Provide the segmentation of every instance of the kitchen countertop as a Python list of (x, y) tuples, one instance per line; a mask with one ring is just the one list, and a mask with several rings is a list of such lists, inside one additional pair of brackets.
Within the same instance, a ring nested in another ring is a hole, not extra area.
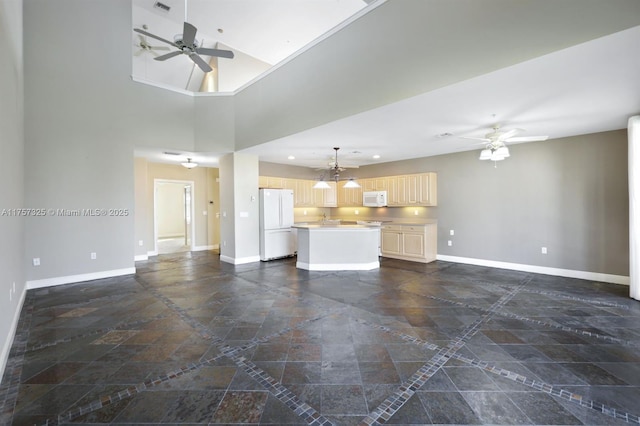
[(375, 225), (355, 224), (357, 223), (349, 224), (344, 223), (336, 224), (308, 223), (302, 224), (295, 224), (291, 227), (302, 229), (362, 229), (379, 228), (381, 225)]

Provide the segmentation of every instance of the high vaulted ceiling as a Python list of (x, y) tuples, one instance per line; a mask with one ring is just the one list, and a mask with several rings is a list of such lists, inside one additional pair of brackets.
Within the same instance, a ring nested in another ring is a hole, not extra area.
[[(151, 33), (173, 42), (174, 35), (182, 33), (183, 22), (187, 21), (198, 29), (196, 38), (203, 47), (216, 48), (218, 43), (233, 50), (237, 55), (245, 55), (269, 66), (276, 65), (367, 7), (372, 0), (155, 0), (132, 0), (132, 16), (134, 28), (144, 28)], [(165, 49), (152, 52), (144, 51), (139, 47), (142, 39), (151, 46), (164, 48), (170, 47), (160, 41), (133, 33), (133, 74), (140, 79), (181, 90), (198, 91), (204, 75), (187, 57), (179, 57), (164, 61), (155, 61), (153, 57), (168, 53)], [(233, 86), (233, 90), (248, 82), (250, 76)], [(167, 8), (157, 6), (158, 2)]]
[[(564, 1), (426, 0), (410, 3), (425, 16), (403, 16), (408, 0), (386, 0), (368, 14), (358, 18), (339, 34), (343, 43), (347, 36), (363, 49), (331, 60), (348, 80), (362, 74), (376, 54), (385, 60), (374, 73), (385, 77), (379, 84), (366, 87), (372, 105), (306, 129), (240, 150), (258, 156), (261, 161), (312, 167), (324, 167), (333, 155), (333, 146), (340, 147), (341, 164), (359, 166), (484, 148), (464, 136), (481, 137), (497, 123), (504, 129), (519, 128), (525, 130), (519, 136), (547, 135), (552, 139), (626, 128), (627, 118), (640, 112), (640, 9), (636, 0), (613, 0), (605, 5), (597, 0)], [(216, 165), (215, 155), (200, 155), (202, 164)], [(316, 46), (307, 52), (316, 55)], [(197, 160), (199, 153), (189, 153)], [(358, 35), (353, 28), (364, 31)], [(354, 87), (361, 83), (353, 79)]]

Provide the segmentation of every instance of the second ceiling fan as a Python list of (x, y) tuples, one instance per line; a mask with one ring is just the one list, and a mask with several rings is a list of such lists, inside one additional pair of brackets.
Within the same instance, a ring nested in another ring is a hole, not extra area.
[(163, 61), (181, 54), (185, 54), (205, 73), (212, 71), (211, 66), (198, 54), (232, 59), (234, 55), (233, 51), (201, 47), (200, 44), (196, 38), (197, 28), (191, 24), (185, 21), (183, 27), (183, 33), (175, 36), (173, 41), (168, 40), (139, 28), (135, 28), (134, 31), (168, 44), (178, 49), (178, 50), (153, 58), (159, 61)]

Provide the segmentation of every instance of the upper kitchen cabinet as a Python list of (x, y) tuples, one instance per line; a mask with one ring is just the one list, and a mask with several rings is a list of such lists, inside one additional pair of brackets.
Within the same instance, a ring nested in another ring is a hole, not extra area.
[(311, 181), (312, 186), (312, 190), (315, 197), (315, 206), (320, 207), (338, 207), (337, 194), (337, 187), (336, 182), (326, 182), (331, 187), (327, 189), (313, 189), (313, 185), (315, 184), (315, 181)]
[(363, 191), (388, 191), (388, 183), (389, 177), (381, 177), (379, 178), (373, 178), (363, 179), (359, 182), (361, 186)]
[(408, 206), (407, 197), (408, 193), (407, 186), (407, 176), (392, 176), (387, 178), (387, 200), (388, 206)]
[(437, 177), (436, 173), (421, 173), (419, 174), (406, 175), (406, 205), (413, 206), (437, 206)]
[(362, 197), (362, 187), (356, 188), (344, 188), (344, 182), (340, 182), (337, 184), (338, 188), (337, 194), (338, 196), (337, 203), (339, 207), (361, 207), (363, 202)]
[(275, 177), (259, 176), (259, 188), (285, 189), (293, 189), (286, 186), (287, 182), (287, 178)]

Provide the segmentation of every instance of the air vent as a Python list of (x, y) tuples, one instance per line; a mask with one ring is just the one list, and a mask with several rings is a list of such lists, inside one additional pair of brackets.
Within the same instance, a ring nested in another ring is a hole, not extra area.
[(166, 152), (162, 152), (166, 155), (171, 155), (176, 156), (181, 155), (180, 153), (172, 152), (164, 151)]
[(171, 8), (171, 7), (165, 4), (158, 1), (156, 1), (154, 5), (154, 7), (159, 9), (165, 12), (169, 12)]

